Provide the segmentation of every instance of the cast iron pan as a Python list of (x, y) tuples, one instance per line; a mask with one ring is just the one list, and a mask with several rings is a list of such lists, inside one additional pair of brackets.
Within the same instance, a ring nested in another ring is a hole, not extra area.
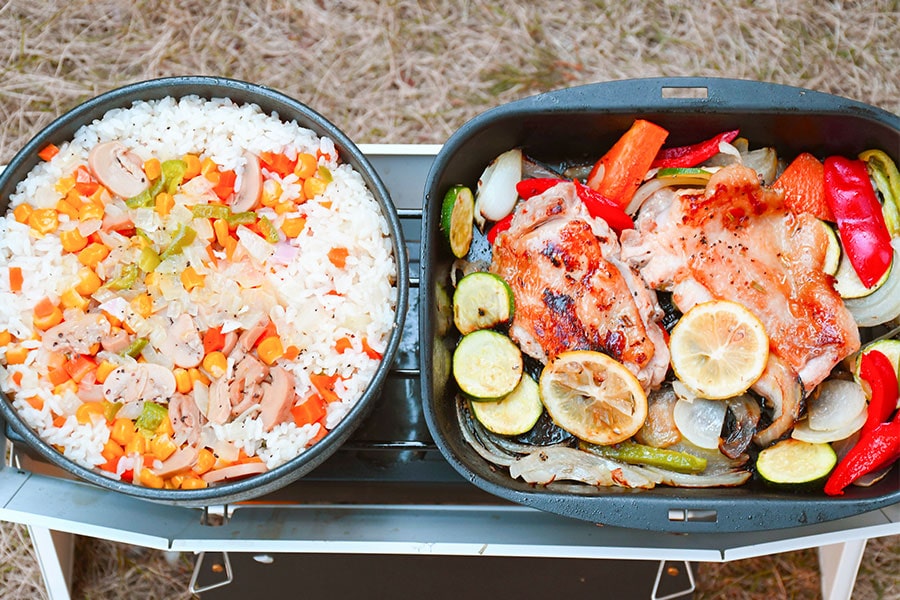
[[(882, 148), (896, 160), (900, 157), (900, 119), (897, 115), (840, 97), (787, 86), (740, 80), (701, 78), (663, 78), (600, 83), (543, 94), (495, 108), (466, 123), (447, 141), (433, 164), (426, 181), (420, 289), (421, 383), (426, 422), (441, 452), (456, 470), (475, 485), (500, 497), (535, 508), (590, 522), (661, 531), (746, 531), (784, 528), (839, 519), (900, 502), (897, 467), (877, 485), (869, 488), (851, 487), (843, 497), (776, 491), (755, 480), (739, 488), (687, 489), (660, 487), (650, 490), (587, 487), (581, 494), (555, 492), (510, 478), (507, 470), (490, 465), (469, 447), (460, 433), (455, 414), (456, 384), (451, 375), (450, 359), (458, 337), (444, 303), (437, 301), (440, 286), (448, 290), (452, 257), (439, 229), (441, 200), (451, 184), (463, 183), (473, 187), (486, 165), (504, 151), (519, 146), (530, 156), (552, 165), (567, 161), (593, 162), (638, 118), (648, 119), (670, 130), (667, 145), (689, 144), (737, 127), (753, 147), (774, 146), (780, 155), (793, 156), (805, 150), (820, 156), (835, 154), (854, 156), (867, 148)], [(682, 97), (684, 92), (699, 93), (700, 97)]]
[(38, 162), (37, 152), (48, 143), (59, 144), (72, 138), (77, 129), (117, 107), (129, 107), (135, 101), (195, 95), (205, 98), (227, 97), (240, 104), (255, 103), (267, 114), (276, 112), (283, 121), (295, 120), (298, 124), (333, 140), (342, 160), (359, 172), (381, 207), (387, 221), (398, 271), (397, 289), (398, 295), (393, 329), (382, 362), (362, 397), (335, 429), (318, 443), (294, 459), (263, 474), (198, 490), (171, 490), (147, 488), (112, 479), (73, 463), (46, 443), (22, 421), (4, 394), (0, 403), (0, 412), (10, 428), (43, 458), (82, 479), (109, 489), (152, 501), (187, 506), (202, 506), (242, 501), (274, 491), (302, 477), (331, 456), (365, 418), (372, 408), (398, 348), (408, 303), (408, 260), (399, 219), (388, 192), (377, 173), (359, 149), (344, 133), (318, 113), (294, 99), (272, 89), (236, 80), (199, 76), (182, 76), (141, 82), (108, 92), (84, 103), (57, 119), (30, 141), (12, 160), (0, 176), (0, 208), (5, 214), (10, 196), (17, 184)]

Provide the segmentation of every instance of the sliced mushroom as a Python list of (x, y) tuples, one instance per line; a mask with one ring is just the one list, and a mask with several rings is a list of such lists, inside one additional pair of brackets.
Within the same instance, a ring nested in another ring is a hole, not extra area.
[(176, 438), (184, 439), (189, 445), (196, 445), (199, 440), (200, 434), (200, 411), (195, 400), (193, 395), (181, 394), (175, 394), (168, 404), (168, 413)]
[(167, 401), (174, 395), (176, 388), (176, 381), (174, 375), (171, 370), (162, 365), (151, 363), (139, 363), (138, 367), (147, 373), (147, 383), (144, 390), (144, 400), (159, 401), (163, 400)]
[(187, 314), (181, 314), (173, 323), (166, 338), (160, 346), (159, 350), (172, 359), (175, 365), (184, 368), (198, 367), (204, 356), (204, 351), (202, 339), (192, 317)]
[(263, 384), (263, 396), (260, 404), (263, 427), (265, 431), (270, 431), (278, 424), (284, 421), (290, 413), (295, 394), (293, 375), (281, 366), (275, 366), (270, 369), (271, 377), (271, 382)]
[(246, 462), (206, 472), (200, 477), (208, 483), (218, 482), (227, 479), (239, 478), (262, 473), (268, 470), (266, 464), (262, 462)]
[(243, 156), (246, 162), (242, 176), (240, 188), (234, 194), (231, 204), (232, 211), (236, 213), (250, 210), (256, 205), (260, 198), (262, 191), (262, 177), (259, 160), (257, 156), (249, 152), (245, 152)]
[(92, 149), (88, 157), (88, 165), (94, 176), (113, 194), (126, 199), (140, 194), (149, 188), (149, 181), (143, 170), (142, 161), (123, 144), (117, 141), (111, 141), (99, 144)]
[(90, 349), (93, 345), (101, 342), (110, 332), (110, 322), (100, 313), (89, 313), (67, 319), (59, 324), (47, 330), (43, 336), (43, 345), (49, 350), (56, 352), (75, 352), (79, 354), (93, 354)]
[(162, 466), (151, 470), (158, 476), (165, 478), (191, 468), (197, 461), (199, 454), (199, 450), (194, 446), (187, 446), (177, 450), (168, 458), (162, 462)]
[(268, 318), (265, 317), (254, 326), (244, 331), (239, 337), (238, 344), (239, 348), (244, 352), (249, 352), (257, 341), (265, 331), (269, 322)]
[(213, 423), (222, 424), (226, 423), (231, 413), (231, 402), (229, 396), (229, 392), (227, 383), (224, 378), (219, 378), (213, 382), (209, 389), (209, 402), (206, 416), (209, 421)]
[(103, 384), (103, 393), (106, 400), (113, 403), (118, 402), (126, 404), (142, 400), (144, 392), (148, 379), (148, 374), (146, 370), (136, 368), (138, 364), (119, 366), (108, 375)]

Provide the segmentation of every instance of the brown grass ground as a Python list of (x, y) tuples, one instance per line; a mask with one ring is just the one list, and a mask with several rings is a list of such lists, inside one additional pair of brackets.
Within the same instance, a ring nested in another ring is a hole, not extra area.
[[(504, 1), (500, 0), (331, 0), (159, 0), (87, 0), (55, 1), (11, 0), (0, 4), (0, 161), (5, 164), (23, 143), (59, 114), (91, 96), (137, 80), (179, 74), (222, 75), (264, 84), (289, 94), (320, 111), (359, 143), (440, 143), (469, 118), (497, 104), (552, 89), (597, 81), (650, 76), (723, 76), (785, 83), (838, 94), (900, 113), (900, 4), (897, 0), (841, 1), (794, 0), (790, 2), (734, 0), (630, 2), (571, 0)], [(78, 548), (76, 598), (181, 597), (189, 575), (181, 563), (172, 568), (158, 552), (81, 539)], [(700, 598), (817, 598), (818, 578), (814, 552), (806, 551), (720, 565), (700, 565)], [(22, 526), (4, 524), (0, 529), (0, 590), (7, 599), (39, 597), (40, 576)], [(896, 536), (869, 543), (855, 598), (900, 598), (896, 579), (900, 546)]]

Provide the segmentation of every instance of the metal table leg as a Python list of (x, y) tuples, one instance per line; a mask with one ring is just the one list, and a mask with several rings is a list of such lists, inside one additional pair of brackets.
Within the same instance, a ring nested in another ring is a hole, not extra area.
[(74, 534), (51, 530), (43, 527), (29, 525), (28, 530), (34, 546), (35, 552), (40, 568), (49, 600), (71, 600), (71, 578), (73, 561), (74, 539)]

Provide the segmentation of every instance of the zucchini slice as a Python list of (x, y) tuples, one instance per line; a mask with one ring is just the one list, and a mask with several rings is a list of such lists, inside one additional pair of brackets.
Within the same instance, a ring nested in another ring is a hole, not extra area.
[(475, 272), (467, 275), (460, 280), (454, 293), (453, 302), (454, 323), (459, 331), (464, 335), (480, 329), (487, 329), (509, 323), (512, 319), (514, 311), (514, 296), (508, 284), (497, 275), (485, 272)]
[(454, 376), (463, 393), (474, 399), (499, 399), (510, 393), (518, 386), (523, 374), (523, 361), (520, 349), (506, 336), (491, 330), (478, 330), (463, 337), (455, 350), (452, 363)]
[(455, 185), (448, 190), (443, 200), (441, 212), (441, 227), (450, 245), (452, 253), (458, 258), (465, 257), (469, 250), (473, 237), (473, 227), (475, 211), (475, 202), (474, 197), (470, 189), (462, 185)]
[(515, 389), (509, 394), (497, 401), (490, 402), (480, 401), (474, 401), (470, 402), (471, 409), (476, 419), (490, 431), (497, 434), (510, 436), (523, 434), (531, 430), (537, 422), (543, 411), (543, 405), (540, 398), (539, 387), (536, 381), (528, 375), (524, 375)]
[(760, 452), (757, 459), (756, 468), (758, 473), (766, 482), (779, 486), (816, 486), (823, 483), (837, 462), (837, 455), (828, 443), (811, 443), (793, 439), (784, 439)]
[(826, 232), (827, 244), (823, 270), (828, 274), (834, 276), (837, 272), (840, 265), (842, 254), (842, 248), (836, 231), (834, 227), (825, 221), (819, 221)]

